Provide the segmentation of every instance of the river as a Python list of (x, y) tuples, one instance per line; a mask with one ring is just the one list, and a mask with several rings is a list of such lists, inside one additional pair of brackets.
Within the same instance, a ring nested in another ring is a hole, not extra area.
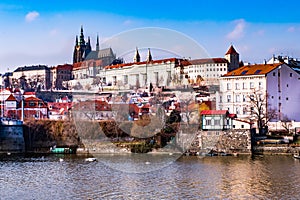
[(10, 155), (0, 156), (0, 199), (300, 199), (300, 160), (296, 160), (291, 156), (270, 156), (272, 155), (225, 157), (206, 157), (184, 156), (174, 161), (173, 155), (127, 154), (123, 155), (99, 155), (96, 162), (87, 162), (84, 157), (76, 155)]

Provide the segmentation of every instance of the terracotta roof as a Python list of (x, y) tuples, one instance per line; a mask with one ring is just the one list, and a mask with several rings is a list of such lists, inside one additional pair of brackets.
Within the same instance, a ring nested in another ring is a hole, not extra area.
[(15, 97), (11, 94), (10, 94), (8, 98), (7, 97), (6, 101), (17, 101)]
[(199, 113), (202, 115), (225, 115), (229, 114), (228, 111), (229, 110), (204, 110)]
[(190, 63), (193, 65), (199, 64), (214, 63), (228, 63), (228, 61), (224, 58), (206, 58), (202, 59), (190, 60)]
[(238, 54), (236, 50), (234, 48), (232, 44), (228, 50), (225, 55), (232, 54)]
[(234, 76), (239, 76), (256, 75), (264, 75), (270, 72), (275, 69), (281, 65), (283, 64), (281, 63), (278, 63), (274, 64), (263, 64), (249, 65), (238, 68), (224, 75), (223, 76), (223, 77)]

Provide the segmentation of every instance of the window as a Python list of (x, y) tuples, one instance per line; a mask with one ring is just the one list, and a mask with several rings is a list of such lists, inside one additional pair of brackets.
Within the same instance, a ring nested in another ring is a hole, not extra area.
[(262, 82), (259, 82), (259, 89), (263, 89), (263, 85)]
[(236, 114), (240, 114), (240, 108), (238, 107), (236, 107)]
[(241, 128), (244, 128), (244, 125), (241, 125)]
[(246, 115), (247, 113), (247, 109), (245, 108), (243, 108), (243, 115)]
[(292, 77), (292, 75), (294, 74), (290, 73), (290, 77)]
[(222, 103), (222, 96), (220, 96), (220, 101), (218, 102)]
[(280, 77), (280, 72), (278, 72), (278, 77)]
[(286, 101), (290, 100), (288, 99), (290, 98), (286, 97)]
[(128, 75), (124, 75), (123, 79), (124, 77), (124, 83), (125, 85), (128, 84)]
[(240, 87), (239, 83), (235, 83), (235, 89), (238, 90), (240, 89)]
[(250, 96), (250, 100), (253, 101), (254, 99), (254, 95), (252, 93)]
[(254, 87), (254, 82), (250, 82), (250, 88), (253, 89)]
[(243, 95), (243, 102), (246, 102), (246, 95)]
[(288, 87), (289, 87), (288, 83), (287, 86)]
[(215, 119), (214, 121), (214, 125), (215, 125), (219, 126), (220, 124), (220, 120), (219, 119)]
[(276, 74), (277, 73), (273, 72), (273, 76), (276, 76)]
[(236, 102), (240, 102), (240, 95), (236, 95)]
[(247, 87), (247, 85), (244, 81), (243, 83), (243, 89), (246, 89)]
[(227, 102), (231, 102), (231, 95), (227, 95)]
[(211, 124), (211, 119), (206, 119), (206, 125), (211, 125), (212, 123)]
[(227, 90), (231, 90), (231, 84), (229, 83), (227, 83)]

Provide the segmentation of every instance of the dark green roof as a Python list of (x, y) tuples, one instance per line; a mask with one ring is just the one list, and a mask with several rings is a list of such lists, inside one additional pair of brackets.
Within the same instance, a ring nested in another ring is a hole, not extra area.
[(26, 71), (41, 70), (49, 70), (49, 68), (45, 65), (34, 65), (30, 66), (19, 67), (13, 72), (21, 72)]

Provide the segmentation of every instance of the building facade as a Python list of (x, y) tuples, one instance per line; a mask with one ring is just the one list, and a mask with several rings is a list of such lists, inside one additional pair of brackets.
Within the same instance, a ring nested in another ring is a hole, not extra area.
[(27, 89), (38, 89), (36, 88), (43, 89), (50, 89), (51, 85), (50, 76), (50, 68), (49, 68), (45, 65), (32, 65), (34, 66), (29, 66), (19, 67), (13, 72), (12, 81), (13, 86), (15, 87), (19, 87), (26, 90)]
[(64, 80), (65, 81), (69, 81), (71, 80), (73, 76), (72, 75), (73, 65), (67, 64), (63, 64), (65, 65), (60, 65), (51, 68), (51, 75), (50, 77), (53, 90), (54, 89), (62, 90), (63, 89), (68, 89), (67, 85), (63, 85)]
[(272, 120), (282, 120), (286, 117), (290, 120), (300, 121), (300, 111), (297, 107), (300, 99), (300, 91), (294, 89), (300, 86), (300, 74), (284, 63), (277, 63), (275, 64), (258, 64), (245, 66), (232, 71), (226, 74), (220, 78), (220, 91), (217, 95), (217, 109), (222, 110), (227, 110), (231, 113), (235, 113), (239, 119), (245, 119), (249, 121), (253, 116), (254, 109), (258, 109), (250, 102), (257, 101), (261, 107), (262, 105), (264, 113), (276, 112), (276, 117)]

